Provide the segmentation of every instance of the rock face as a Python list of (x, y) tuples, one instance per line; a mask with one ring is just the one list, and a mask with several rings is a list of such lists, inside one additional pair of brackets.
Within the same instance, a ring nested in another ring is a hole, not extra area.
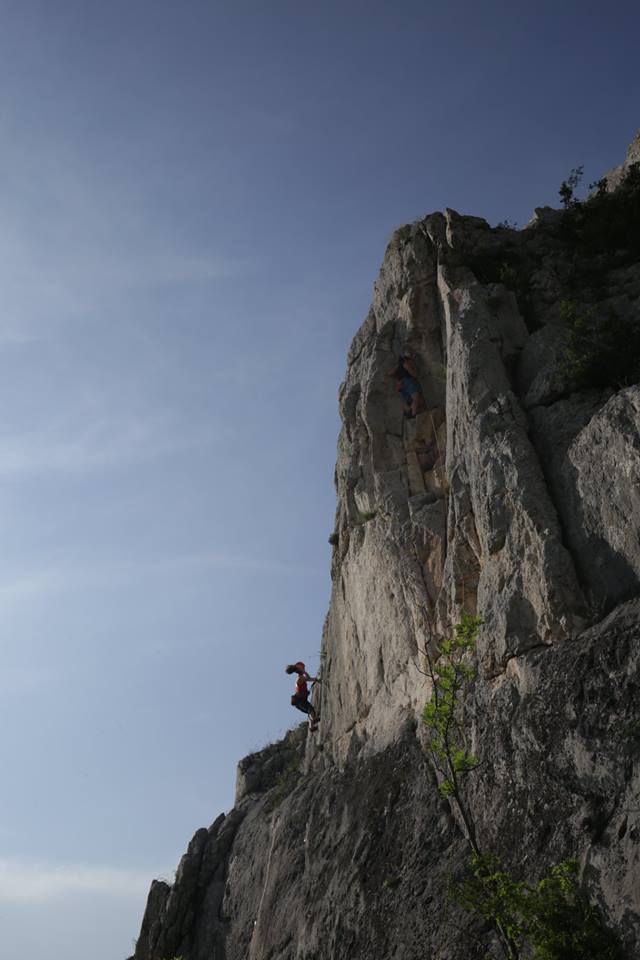
[[(617, 311), (640, 324), (640, 264), (627, 260), (600, 266), (598, 289), (576, 284), (574, 257), (561, 212), (545, 210), (523, 231), (491, 227), (477, 218), (439, 212), (396, 232), (386, 252), (370, 312), (354, 338), (340, 395), (342, 422), (336, 469), (337, 507), (332, 565), (333, 590), (323, 638), (321, 745), (301, 729), (240, 763), (235, 810), (195, 834), (172, 885), (153, 882), (134, 960), (424, 960), (472, 960), (486, 956), (487, 938), (446, 901), (448, 879), (469, 855), (452, 806), (441, 796), (424, 747), (420, 713), (431, 692), (423, 672), (425, 645), (436, 646), (464, 611), (483, 617), (477, 648), (477, 678), (464, 706), (474, 751), (484, 761), (465, 786), (482, 846), (531, 881), (567, 857), (579, 860), (581, 884), (618, 932), (630, 958), (640, 950), (640, 386), (615, 384), (576, 392), (562, 363), (569, 336), (559, 305), (564, 298)], [(419, 414), (406, 420), (392, 374), (400, 354), (413, 357), (423, 397)]]
[(639, 130), (634, 139), (629, 146), (627, 152), (624, 163), (606, 174), (606, 178), (609, 189), (614, 189), (619, 186), (626, 172), (631, 165), (640, 162), (640, 132)]

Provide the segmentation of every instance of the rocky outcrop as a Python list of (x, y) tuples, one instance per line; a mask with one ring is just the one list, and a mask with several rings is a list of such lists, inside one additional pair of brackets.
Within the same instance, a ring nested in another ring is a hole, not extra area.
[(613, 190), (620, 186), (628, 170), (633, 164), (640, 163), (640, 131), (638, 131), (634, 139), (629, 146), (627, 152), (624, 163), (608, 172), (605, 176), (609, 190)]
[[(208, 829), (199, 829), (189, 844), (187, 852), (182, 858), (172, 886), (162, 881), (153, 881), (135, 953), (136, 960), (152, 960), (187, 956), (191, 960), (209, 960), (227, 956), (226, 943), (230, 930), (230, 917), (225, 916), (223, 906), (227, 889), (234, 875), (235, 845), (240, 826), (247, 820), (249, 824), (257, 818), (263, 826), (274, 805), (273, 792), (287, 782), (287, 771), (298, 769), (304, 750), (306, 731), (305, 726), (289, 733), (284, 740), (246, 758), (239, 764), (235, 807), (227, 816), (221, 814)], [(269, 794), (270, 802), (264, 803), (264, 795)]]
[[(241, 762), (235, 810), (195, 835), (172, 886), (154, 882), (134, 960), (342, 960), (439, 957), (472, 960), (486, 955), (485, 933), (447, 904), (447, 880), (468, 855), (454, 810), (440, 795), (422, 743), (421, 711), (431, 692), (424, 674), (424, 648), (435, 649), (464, 611), (483, 617), (477, 648), (477, 678), (465, 704), (470, 740), (482, 763), (466, 786), (482, 845), (532, 880), (566, 857), (579, 859), (582, 883), (621, 936), (630, 957), (640, 944), (640, 745), (638, 705), (640, 689), (640, 386), (614, 384), (576, 391), (563, 362), (570, 336), (559, 303), (569, 299), (640, 323), (640, 267), (628, 253), (576, 263), (573, 235), (560, 212), (544, 210), (521, 232), (446, 210), (396, 231), (387, 249), (369, 313), (353, 341), (340, 397), (342, 424), (336, 468), (337, 507), (332, 564), (332, 595), (323, 637), (321, 741), (289, 739)], [(412, 355), (423, 394), (417, 417), (405, 419), (392, 374), (399, 354)]]

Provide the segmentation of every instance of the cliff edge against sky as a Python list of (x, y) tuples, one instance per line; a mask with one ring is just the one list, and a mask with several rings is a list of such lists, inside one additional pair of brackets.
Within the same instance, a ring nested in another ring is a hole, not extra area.
[[(426, 750), (422, 711), (431, 693), (423, 650), (436, 647), (464, 612), (482, 617), (476, 652), (477, 674), (464, 703), (465, 721), (479, 766), (464, 786), (482, 847), (531, 883), (567, 857), (578, 860), (580, 884), (633, 958), (640, 947), (640, 418), (640, 249), (629, 211), (638, 201), (638, 137), (621, 168), (608, 174), (591, 202), (577, 205), (569, 193), (564, 211), (541, 209), (523, 231), (446, 211), (396, 230), (387, 248), (369, 313), (353, 341), (340, 397), (342, 424), (336, 468), (337, 505), (332, 566), (333, 590), (323, 638), (320, 738), (308, 735), (305, 726), (240, 763), (235, 808), (195, 834), (172, 885), (153, 881), (134, 960), (425, 960), (474, 960), (485, 956), (491, 934), (447, 903), (448, 878), (461, 870), (469, 855), (455, 804), (442, 796)], [(416, 365), (424, 402), (416, 418), (406, 420), (391, 375), (399, 355), (407, 354)]]

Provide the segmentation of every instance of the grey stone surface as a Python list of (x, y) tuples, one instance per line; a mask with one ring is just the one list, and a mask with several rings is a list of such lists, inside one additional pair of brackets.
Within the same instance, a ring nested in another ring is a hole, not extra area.
[(541, 405), (546, 405), (560, 398), (566, 391), (566, 385), (559, 369), (568, 341), (568, 335), (565, 329), (556, 325), (547, 325), (527, 338), (518, 363), (518, 389), (525, 409)]
[[(446, 210), (396, 231), (387, 248), (370, 311), (353, 341), (339, 398), (342, 421), (336, 464), (337, 503), (330, 606), (323, 635), (320, 738), (303, 741), (298, 732), (239, 763), (235, 810), (195, 834), (172, 886), (154, 882), (134, 960), (307, 960), (475, 960), (486, 955), (486, 942), (464, 916), (447, 914), (446, 881), (468, 855), (454, 812), (439, 793), (422, 744), (421, 712), (431, 691), (424, 674), (424, 645), (433, 649), (465, 610), (483, 617), (477, 652), (478, 675), (465, 707), (473, 749), (484, 762), (466, 785), (482, 847), (498, 855), (521, 876), (534, 881), (563, 858), (578, 857), (582, 883), (623, 938), (630, 960), (640, 952), (640, 660), (640, 387), (570, 392), (559, 371), (567, 339), (558, 303), (576, 296), (571, 258), (558, 212), (543, 210), (526, 230), (491, 229), (484, 220)], [(609, 270), (600, 286), (599, 301), (637, 317), (640, 289), (638, 264)], [(405, 420), (391, 373), (399, 354), (411, 353), (418, 371), (425, 407), (414, 420)]]
[(640, 162), (640, 132), (639, 130), (628, 148), (623, 164), (608, 172), (605, 176), (609, 189), (613, 190), (620, 184), (629, 167), (633, 164)]
[[(444, 906), (449, 876), (458, 874), (467, 856), (466, 846), (447, 803), (440, 795), (417, 729), (405, 724), (393, 744), (373, 755), (354, 757), (341, 767), (316, 760), (309, 775), (296, 778), (278, 805), (271, 803), (275, 786), (248, 799), (208, 831), (199, 831), (181, 864), (171, 893), (174, 907), (153, 886), (135, 958), (161, 960), (181, 955), (190, 960), (368, 960), (372, 957), (422, 960), (428, 950), (444, 960), (479, 960), (486, 955), (477, 928), (458, 908)], [(467, 794), (476, 819), (480, 844), (501, 856), (506, 865), (534, 880), (554, 863), (576, 856), (590, 895), (621, 934), (632, 958), (640, 937), (640, 816), (637, 800), (640, 787), (640, 739), (637, 728), (640, 687), (640, 600), (625, 605), (575, 640), (513, 658), (496, 682), (476, 685), (470, 704), (474, 748), (484, 763), (468, 782)]]
[(530, 412), (536, 445), (543, 457), (549, 483), (560, 512), (567, 543), (575, 560), (587, 597), (600, 613), (637, 592), (640, 573), (640, 388), (636, 386), (621, 391), (602, 405), (604, 394), (573, 395), (546, 408), (536, 408)]
[(301, 742), (306, 735), (306, 721), (292, 730), (284, 740), (266, 747), (260, 751), (249, 755), (240, 761), (237, 768), (235, 803), (236, 807), (247, 796), (263, 793), (277, 782), (280, 776), (296, 755)]

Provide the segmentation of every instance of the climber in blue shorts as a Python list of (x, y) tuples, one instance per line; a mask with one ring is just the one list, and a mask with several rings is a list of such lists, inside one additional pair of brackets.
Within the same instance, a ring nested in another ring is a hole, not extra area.
[(422, 391), (417, 379), (418, 374), (414, 362), (409, 356), (401, 355), (397, 364), (391, 374), (396, 380), (396, 389), (405, 400), (404, 415), (409, 419), (414, 418), (419, 411), (422, 401)]

